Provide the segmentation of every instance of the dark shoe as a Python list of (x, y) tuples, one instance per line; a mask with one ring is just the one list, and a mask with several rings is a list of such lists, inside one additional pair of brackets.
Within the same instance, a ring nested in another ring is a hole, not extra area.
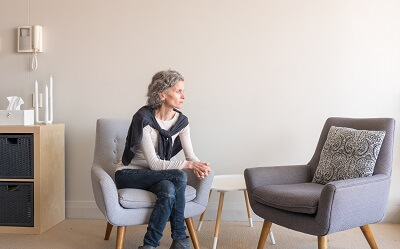
[(177, 240), (173, 240), (173, 242), (170, 248), (171, 249), (191, 249), (191, 242), (189, 237), (188, 236), (184, 239)]
[(142, 245), (144, 246), (139, 246), (138, 249), (155, 249), (155, 247), (148, 245)]

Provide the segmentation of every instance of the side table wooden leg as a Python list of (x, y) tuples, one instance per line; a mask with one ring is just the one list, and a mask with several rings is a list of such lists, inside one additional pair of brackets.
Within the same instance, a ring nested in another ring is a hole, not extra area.
[[(203, 221), (206, 210), (201, 214), (199, 221), (198, 228), (197, 226), (197, 231), (200, 231)], [(212, 190), (210, 190), (209, 195), (209, 200), (212, 193)]]
[(224, 199), (224, 192), (220, 192), (220, 195), (218, 209), (216, 223), (214, 235), (213, 248), (214, 249), (216, 249), (217, 245), (219, 231), (220, 223), (222, 212), (223, 203)]
[(269, 233), (271, 240), (271, 242), (274, 246), (276, 243), (276, 242), (272, 231), (270, 231)]
[(250, 227), (253, 227), (253, 224), (251, 214), (251, 209), (249, 201), (248, 193), (246, 189), (242, 191), (244, 191), (244, 193), (246, 204), (247, 211), (249, 223)]

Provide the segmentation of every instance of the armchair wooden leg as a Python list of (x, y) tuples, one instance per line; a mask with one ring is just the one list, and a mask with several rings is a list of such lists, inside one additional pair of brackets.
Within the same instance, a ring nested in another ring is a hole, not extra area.
[(110, 236), (113, 226), (114, 225), (111, 225), (108, 221), (107, 226), (104, 240), (109, 240)]
[(124, 245), (124, 239), (126, 231), (126, 226), (118, 226), (117, 229), (117, 234), (116, 249), (123, 249)]
[(258, 244), (257, 249), (263, 249), (269, 233), (272, 225), (272, 222), (265, 220), (264, 221), (261, 233)]
[(318, 249), (328, 249), (328, 236), (326, 235), (324, 236), (318, 236)]
[(366, 238), (371, 249), (378, 249), (376, 242), (369, 226), (370, 225), (364, 225), (366, 226), (361, 226), (360, 228), (362, 231), (365, 237)]
[(193, 218), (187, 218), (185, 219), (186, 223), (187, 227), (188, 227), (189, 233), (191, 237), (192, 242), (195, 249), (200, 249), (200, 248), (196, 232), (194, 228)]

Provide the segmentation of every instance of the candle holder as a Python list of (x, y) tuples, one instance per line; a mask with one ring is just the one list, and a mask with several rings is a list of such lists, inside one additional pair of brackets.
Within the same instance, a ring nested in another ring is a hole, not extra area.
[(44, 121), (40, 120), (39, 119), (39, 110), (38, 91), (38, 83), (36, 79), (35, 84), (35, 122), (38, 124), (52, 124), (53, 120), (53, 79), (51, 75), (50, 78), (49, 87), (47, 84), (45, 87), (45, 106), (44, 104), (45, 119)]

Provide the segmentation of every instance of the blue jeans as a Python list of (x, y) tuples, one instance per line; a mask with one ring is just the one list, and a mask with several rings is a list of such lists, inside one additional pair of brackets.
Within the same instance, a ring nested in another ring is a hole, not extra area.
[(116, 185), (118, 189), (127, 188), (133, 188), (147, 190), (155, 194), (157, 198), (154, 208), (151, 214), (146, 234), (144, 238), (144, 245), (149, 245), (155, 247), (159, 246), (163, 231), (169, 219), (170, 220), (171, 226), (171, 237), (175, 240), (186, 238), (186, 231), (184, 214), (185, 204), (185, 193), (187, 182), (187, 174), (182, 170), (175, 169), (173, 170), (157, 170), (157, 171), (142, 169), (125, 169), (116, 171), (115, 176)]

